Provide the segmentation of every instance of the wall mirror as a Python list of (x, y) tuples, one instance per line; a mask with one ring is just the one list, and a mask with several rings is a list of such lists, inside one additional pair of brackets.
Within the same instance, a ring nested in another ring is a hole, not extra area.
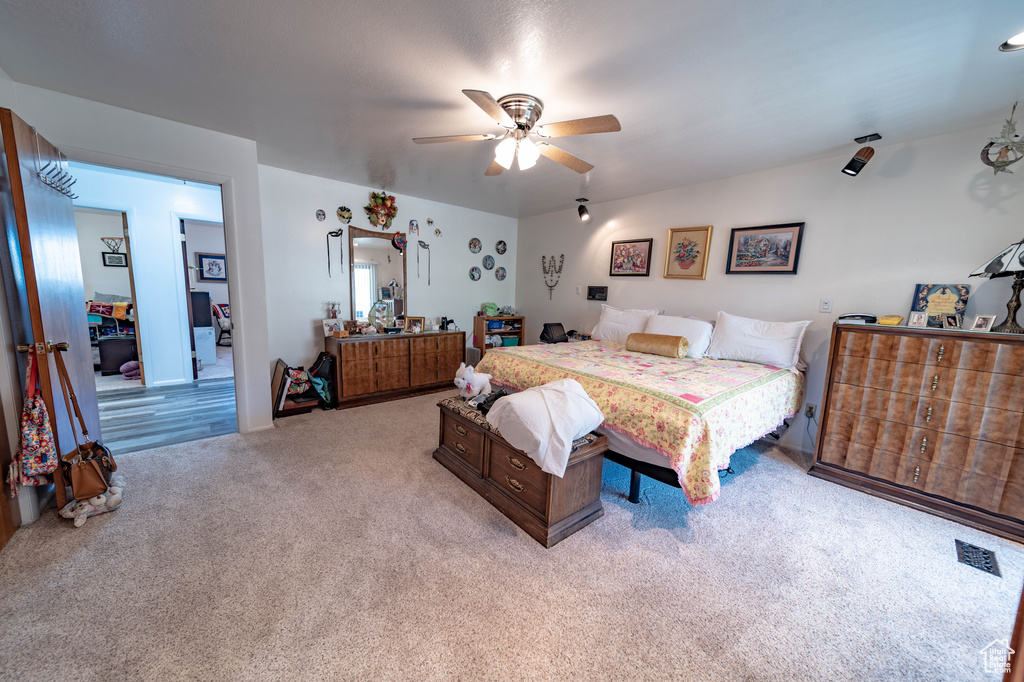
[(349, 243), (348, 258), (350, 278), (350, 289), (351, 319), (375, 325), (379, 331), (402, 327), (401, 322), (396, 319), (405, 316), (406, 249), (398, 250), (392, 244), (394, 233), (375, 232), (358, 228), (349, 228)]

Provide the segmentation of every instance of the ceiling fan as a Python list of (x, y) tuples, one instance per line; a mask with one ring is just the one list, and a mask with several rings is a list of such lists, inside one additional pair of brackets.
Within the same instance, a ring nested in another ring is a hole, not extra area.
[[(590, 117), (537, 126), (543, 110), (543, 102), (539, 99), (527, 94), (509, 94), (495, 100), (489, 93), (477, 90), (465, 89), (463, 93), (506, 130), (501, 134), (460, 135), (413, 138), (416, 144), (428, 144), (444, 142), (502, 140), (496, 147), (494, 160), (485, 172), (485, 176), (495, 176), (511, 167), (514, 159), (518, 157), (520, 171), (532, 167), (542, 155), (579, 173), (586, 173), (593, 169), (593, 165), (543, 140), (550, 138), (607, 132), (616, 132), (621, 130), (620, 122), (612, 115)], [(539, 138), (539, 143), (530, 138)]]

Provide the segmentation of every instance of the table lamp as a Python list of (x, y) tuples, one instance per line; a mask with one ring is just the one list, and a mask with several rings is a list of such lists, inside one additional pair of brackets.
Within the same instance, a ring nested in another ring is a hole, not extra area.
[(990, 278), (1013, 276), (1012, 291), (1011, 297), (1007, 305), (1008, 314), (1006, 319), (998, 325), (993, 327), (991, 331), (1005, 333), (1024, 333), (1024, 329), (1016, 322), (1016, 315), (1021, 306), (1020, 296), (1024, 285), (1024, 240), (1011, 244), (987, 263), (969, 275)]

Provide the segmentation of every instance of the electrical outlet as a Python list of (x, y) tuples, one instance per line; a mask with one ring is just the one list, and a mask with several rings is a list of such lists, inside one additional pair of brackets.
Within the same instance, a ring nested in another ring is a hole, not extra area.
[(805, 416), (808, 418), (813, 419), (815, 415), (816, 409), (816, 405), (808, 403), (805, 409)]
[(576, 293), (577, 295), (581, 295), (581, 289), (582, 289), (581, 285), (577, 285), (576, 289)]
[(831, 313), (833, 309), (833, 298), (829, 297), (824, 297), (820, 299), (819, 309), (819, 313)]

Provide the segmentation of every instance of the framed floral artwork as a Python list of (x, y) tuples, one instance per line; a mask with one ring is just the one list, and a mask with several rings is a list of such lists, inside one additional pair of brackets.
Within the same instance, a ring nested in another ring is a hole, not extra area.
[(226, 282), (226, 256), (222, 254), (196, 252), (195, 254), (197, 265), (198, 281), (205, 282)]
[(668, 245), (664, 278), (693, 279), (705, 279), (708, 261), (708, 256), (712, 231), (712, 225), (703, 227), (675, 228), (669, 230)]
[(726, 274), (796, 274), (805, 222), (732, 229), (726, 270)]
[(610, 271), (610, 276), (649, 276), (653, 238), (645, 239), (631, 240), (612, 242), (611, 248)]

